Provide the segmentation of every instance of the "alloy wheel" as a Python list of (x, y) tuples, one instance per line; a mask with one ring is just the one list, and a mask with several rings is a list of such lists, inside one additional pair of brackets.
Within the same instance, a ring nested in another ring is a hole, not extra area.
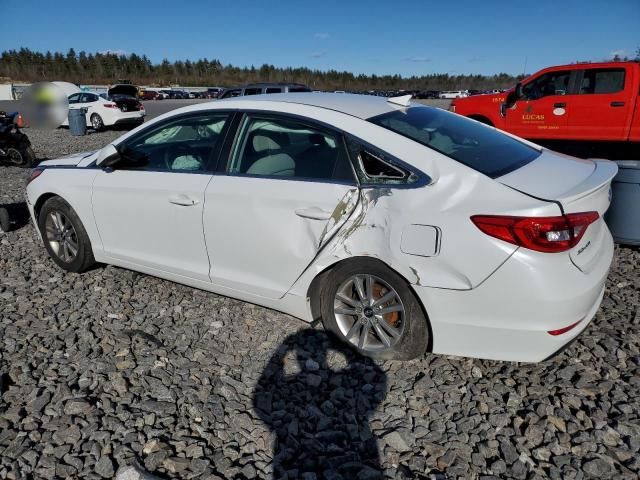
[(368, 274), (360, 274), (349, 277), (338, 289), (334, 299), (334, 313), (337, 324), (341, 332), (348, 341), (360, 349), (367, 351), (378, 351), (388, 349), (394, 346), (402, 336), (405, 325), (405, 308), (399, 295), (389, 284), (377, 276)]
[(101, 119), (98, 115), (94, 114), (91, 118), (91, 122), (94, 129), (94, 130), (98, 130), (102, 128), (103, 123)]
[(68, 218), (61, 211), (53, 210), (47, 215), (45, 226), (47, 240), (51, 249), (60, 260), (66, 263), (71, 263), (77, 256), (79, 249), (79, 243), (75, 229)]

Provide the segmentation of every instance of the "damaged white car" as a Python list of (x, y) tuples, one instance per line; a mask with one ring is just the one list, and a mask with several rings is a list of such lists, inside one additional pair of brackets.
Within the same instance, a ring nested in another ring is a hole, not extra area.
[(603, 218), (610, 201), (610, 184), (617, 170), (614, 162), (582, 160), (560, 155), (452, 113), (396, 99), (343, 94), (303, 93), (244, 97), (190, 106), (168, 113), (123, 136), (99, 152), (44, 162), (32, 172), (27, 189), (28, 205), (48, 253), (66, 271), (81, 272), (97, 262), (116, 265), (286, 312), (309, 322), (320, 319), (326, 327), (362, 353), (376, 358), (409, 359), (429, 352), (518, 361), (539, 361), (553, 354), (585, 329), (599, 307), (613, 254), (613, 242)]

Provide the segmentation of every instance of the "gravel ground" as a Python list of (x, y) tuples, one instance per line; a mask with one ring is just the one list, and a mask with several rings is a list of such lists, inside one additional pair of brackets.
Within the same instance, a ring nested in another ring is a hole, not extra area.
[[(563, 354), (541, 364), (520, 364), (429, 355), (409, 363), (368, 361), (340, 348), (327, 334), (274, 311), (114, 267), (99, 267), (83, 275), (65, 274), (50, 261), (28, 225), (19, 226), (17, 230), (0, 235), (0, 478), (152, 478), (146, 472), (161, 478), (287, 478), (374, 479), (382, 472), (385, 478), (429, 478), (429, 473), (444, 473), (450, 478), (514, 478), (521, 479), (638, 478), (640, 471), (640, 283), (638, 250), (618, 247), (603, 304), (593, 323)], [(28, 132), (40, 158), (97, 148), (121, 133), (107, 132), (74, 139), (64, 130), (53, 132)], [(25, 171), (0, 166), (0, 204), (21, 201)]]

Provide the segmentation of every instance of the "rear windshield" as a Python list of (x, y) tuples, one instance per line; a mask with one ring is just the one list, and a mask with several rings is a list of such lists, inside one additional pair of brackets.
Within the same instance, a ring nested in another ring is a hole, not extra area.
[(531, 162), (540, 155), (540, 151), (497, 131), (458, 115), (435, 108), (415, 106), (404, 110), (398, 110), (370, 118), (369, 121), (416, 141), (492, 178), (496, 178), (513, 171)]

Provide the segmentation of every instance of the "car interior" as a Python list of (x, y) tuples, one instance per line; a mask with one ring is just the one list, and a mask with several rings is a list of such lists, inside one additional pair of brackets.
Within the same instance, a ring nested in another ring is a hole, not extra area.
[(252, 175), (275, 176), (293, 176), (303, 178), (325, 179), (335, 178), (337, 166), (340, 158), (343, 154), (336, 138), (329, 134), (292, 122), (286, 122), (263, 120), (251, 120), (245, 127), (240, 146), (234, 158), (232, 172)]
[(226, 121), (226, 117), (206, 117), (180, 121), (153, 131), (128, 143), (121, 148), (122, 159), (119, 168), (149, 170), (192, 171), (204, 170), (210, 155), (217, 142)]

